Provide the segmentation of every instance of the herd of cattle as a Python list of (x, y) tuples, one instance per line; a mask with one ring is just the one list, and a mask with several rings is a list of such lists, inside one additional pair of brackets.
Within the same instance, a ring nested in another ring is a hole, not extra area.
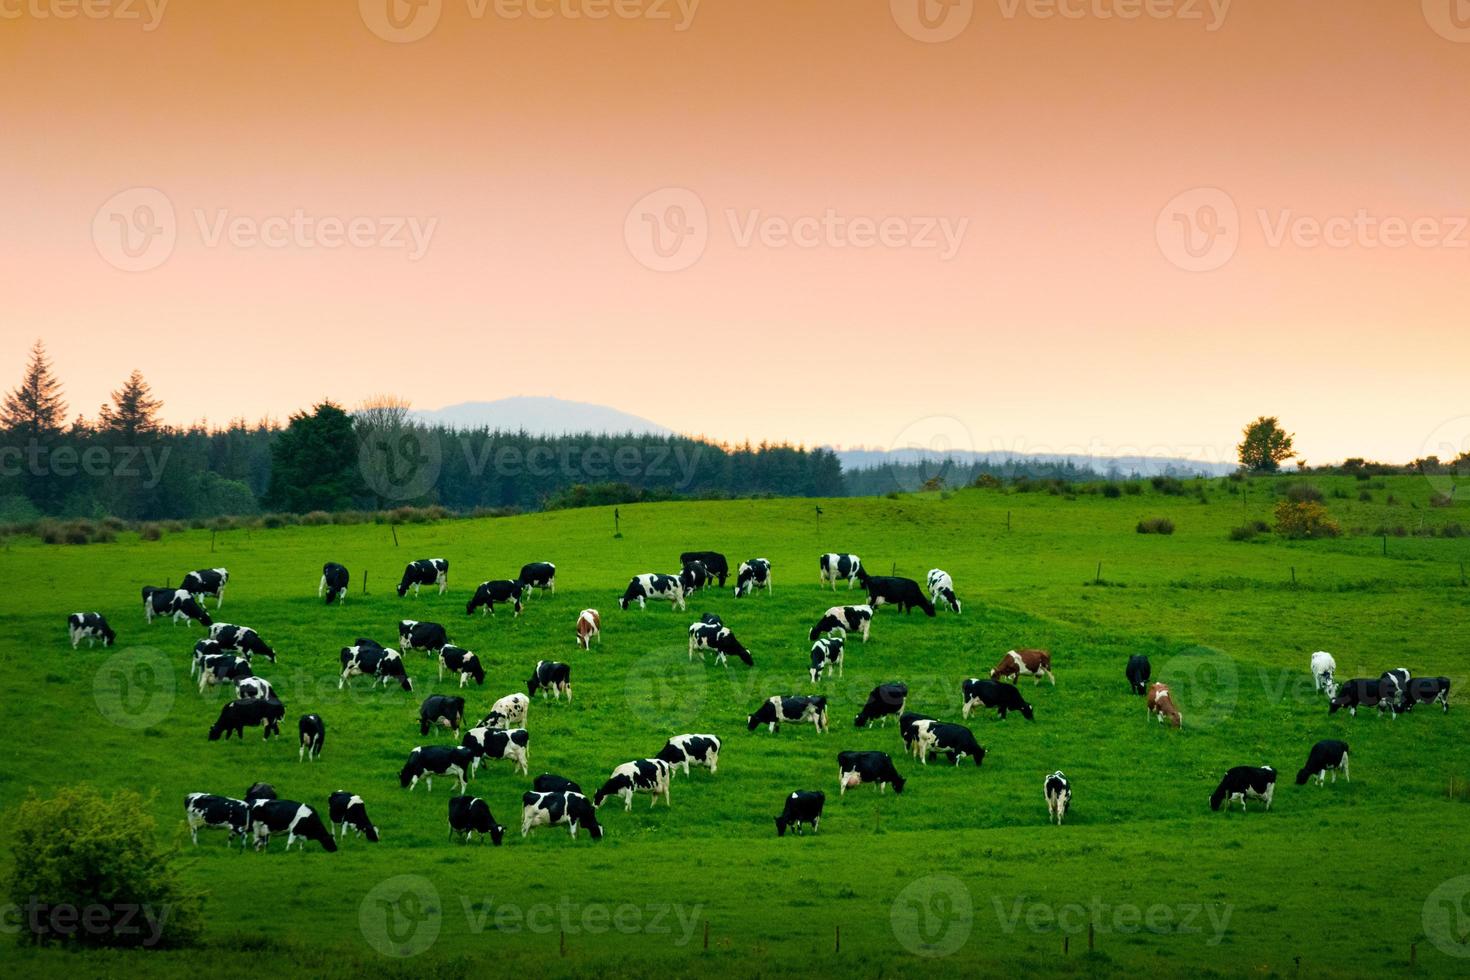
[[(476, 834), (500, 846), (504, 832), (485, 801), (466, 792), (482, 761), (504, 760), (529, 777), (528, 713), (533, 696), (572, 700), (571, 666), (546, 659), (534, 664), (525, 691), (503, 696), (475, 725), (468, 725), (464, 696), (432, 693), (419, 707), (420, 736), (443, 727), (460, 739), (459, 744), (414, 746), (398, 775), (400, 786), (411, 792), (421, 781), (430, 792), (434, 777), (452, 781), (460, 793), (448, 802), (449, 834), (467, 841)], [(287, 711), (267, 679), (253, 672), (257, 659), (276, 663), (276, 651), (252, 628), (214, 622), (205, 609), (209, 597), (221, 608), (230, 572), (220, 568), (189, 572), (177, 588), (142, 588), (146, 621), (162, 616), (199, 622), (209, 633), (194, 646), (191, 670), (202, 693), (218, 685), (234, 689), (207, 739), (243, 738), (246, 728), (261, 728), (264, 740), (278, 735)], [(540, 826), (560, 826), (601, 839), (597, 810), (615, 796), (630, 810), (635, 793), (668, 803), (675, 770), (699, 766), (717, 772), (722, 741), (712, 734), (681, 734), (668, 739), (656, 755), (619, 764), (590, 799), (576, 782), (543, 772), (522, 797), (521, 834)], [(274, 834), (336, 850), (338, 837), (350, 830), (373, 843), (380, 839), (361, 796), (341, 789), (328, 796), (328, 830), (315, 807), (277, 797), (271, 785), (257, 782), (240, 799), (205, 793), (188, 794), (184, 810), (193, 841), (201, 827), (226, 830), (230, 841), (265, 848)], [(811, 683), (844, 671), (844, 648), (851, 635), (868, 642), (875, 611), (885, 604), (936, 616), (936, 607), (962, 612), (950, 574), (931, 569), (924, 589), (907, 577), (869, 575), (856, 554), (824, 554), (819, 558), (819, 583), (835, 590), (841, 579), (866, 590), (866, 603), (829, 607), (809, 631)], [(483, 686), (487, 674), (476, 654), (452, 643), (443, 624), (402, 619), (396, 649), (362, 637), (340, 650), (339, 688), (358, 676), (413, 691), (405, 654), (420, 652), (437, 659), (438, 678)], [(987, 752), (969, 727), (907, 710), (908, 687), (900, 681), (875, 686), (854, 721), (858, 729), (894, 718), (907, 755), (926, 765), (932, 755), (981, 765)], [(1449, 678), (1412, 676), (1406, 667), (1338, 684), (1333, 656), (1319, 650), (1310, 657), (1310, 672), (1333, 712), (1373, 706), (1392, 717), (1435, 702), (1448, 712)], [(1057, 684), (1048, 650), (1018, 649), (1005, 652), (987, 677), (962, 680), (962, 718), (982, 709), (1034, 721), (1035, 710), (1016, 686), (1022, 675)], [(677, 575), (650, 573), (633, 576), (618, 603), (622, 609), (660, 599), (680, 609), (700, 590), (726, 586), (730, 566), (718, 552), (686, 552)], [(465, 610), (494, 616), (495, 605), (509, 605), (518, 617), (536, 589), (555, 594), (556, 567), (547, 561), (523, 565), (518, 578), (481, 582)], [(828, 699), (824, 695), (774, 694), (747, 715), (747, 730), (810, 724), (819, 732), (828, 732)], [(840, 793), (865, 783), (902, 793), (907, 782), (887, 752), (844, 751), (837, 754)], [(754, 665), (754, 657), (716, 613), (707, 613), (688, 628), (689, 658), (713, 651), (717, 663)], [(1269, 810), (1277, 776), (1271, 767), (1238, 766), (1226, 772), (1210, 799), (1211, 809), (1259, 798)], [(1148, 716), (1180, 729), (1183, 718), (1167, 683), (1152, 683), (1149, 658), (1135, 654), (1124, 667), (1129, 690), (1145, 699)], [(1349, 774), (1349, 746), (1331, 738), (1315, 743), (1295, 782)], [(826, 797), (821, 791), (798, 790), (786, 797), (776, 830), (818, 828)], [(396, 591), (400, 598), (425, 586), (447, 591), (449, 561), (437, 558), (409, 562)], [(100, 612), (69, 616), (70, 644), (114, 643), (117, 636)], [(771, 561), (754, 557), (737, 566), (734, 597), (772, 590)], [(1046, 774), (1042, 787), (1049, 820), (1060, 825), (1071, 804), (1072, 788), (1063, 772)], [(317, 759), (326, 743), (326, 724), (312, 712), (298, 719), (298, 761)], [(346, 600), (351, 576), (344, 564), (325, 563), (317, 595), (329, 605)], [(601, 615), (584, 608), (575, 621), (576, 644), (585, 651), (601, 636)]]

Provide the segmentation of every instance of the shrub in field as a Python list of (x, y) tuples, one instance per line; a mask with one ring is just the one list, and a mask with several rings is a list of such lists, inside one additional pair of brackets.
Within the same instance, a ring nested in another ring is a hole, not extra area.
[(1115, 483), (1108, 483), (1103, 486), (1102, 490), (1102, 494), (1105, 498), (1114, 499), (1120, 498), (1123, 493), (1122, 489)]
[(332, 523), (332, 517), (328, 512), (319, 510), (310, 512), (302, 516), (301, 523), (307, 526), (324, 526)]
[(1439, 529), (1440, 536), (1448, 538), (1459, 538), (1467, 536), (1466, 528), (1458, 522), (1450, 522)]
[(1181, 480), (1171, 476), (1153, 476), (1150, 481), (1153, 488), (1161, 494), (1173, 496), (1182, 496), (1185, 492), (1185, 486)]
[(987, 489), (996, 489), (1002, 486), (1002, 481), (990, 473), (981, 473), (975, 477), (972, 486), (976, 488)]
[(1137, 534), (1155, 534), (1170, 535), (1174, 533), (1175, 527), (1173, 521), (1167, 518), (1150, 518), (1139, 521), (1136, 527)]
[(1371, 502), (1373, 498), (1371, 492), (1365, 489), (1359, 492), (1358, 499), (1362, 502)]
[(1290, 501), (1299, 503), (1308, 502), (1321, 502), (1325, 499), (1322, 491), (1314, 485), (1306, 483), (1295, 483), (1287, 486), (1285, 490), (1285, 496)]
[(164, 533), (162, 528), (159, 524), (150, 522), (142, 526), (139, 532), (141, 540), (146, 541), (158, 541), (162, 539)]
[(1123, 491), (1129, 495), (1141, 495), (1143, 487), (1141, 483), (1137, 481), (1129, 481), (1123, 484)]
[(1453, 506), (1454, 500), (1453, 495), (1449, 493), (1439, 492), (1431, 496), (1429, 502), (1432, 507), (1449, 507)]
[(276, 529), (286, 526), (286, 520), (283, 514), (269, 513), (262, 516), (261, 521), (263, 527), (269, 529)]
[(1252, 520), (1229, 531), (1229, 539), (1235, 541), (1251, 540), (1260, 534), (1270, 532), (1270, 527), (1266, 522), (1259, 520)]
[(1294, 539), (1336, 537), (1341, 533), (1341, 528), (1320, 503), (1312, 502), (1297, 502), (1286, 500), (1278, 504), (1275, 513), (1276, 522), (1275, 531), (1283, 536)]

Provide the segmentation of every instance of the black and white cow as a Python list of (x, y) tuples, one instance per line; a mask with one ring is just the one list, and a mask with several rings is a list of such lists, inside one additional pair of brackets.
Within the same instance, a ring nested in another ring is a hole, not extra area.
[(753, 558), (742, 562), (737, 571), (737, 583), (734, 590), (735, 597), (740, 598), (753, 594), (756, 589), (764, 589), (769, 596), (772, 587), (771, 570), (771, 562), (764, 558)]
[(427, 736), (432, 727), (441, 726), (453, 730), (457, 737), (464, 719), (465, 698), (461, 697), (434, 694), (425, 699), (421, 705), (419, 716), (421, 736)]
[(650, 809), (654, 806), (660, 796), (664, 798), (667, 806), (671, 805), (670, 796), (670, 785), (672, 781), (672, 764), (657, 757), (630, 761), (615, 768), (609, 778), (595, 794), (593, 805), (598, 808), (610, 797), (619, 796), (625, 801), (625, 811), (631, 810), (633, 796), (638, 793), (648, 793), (651, 797)]
[(682, 765), (684, 773), (689, 776), (691, 765), (707, 767), (713, 776), (717, 771), (719, 756), (722, 744), (718, 737), (708, 734), (682, 734), (670, 738), (659, 752), (656, 757), (676, 767)]
[(726, 664), (728, 656), (734, 656), (749, 666), (753, 666), (753, 657), (728, 627), (712, 625), (701, 622), (690, 625), (688, 630), (689, 648), (689, 658), (691, 662), (696, 650), (704, 660), (704, 650), (715, 650), (717, 663)]
[(197, 641), (194, 647), (191, 664), (191, 676), (197, 675), (205, 662), (208, 658), (222, 656), (226, 653), (215, 640), (205, 638)]
[(223, 654), (216, 656), (206, 657), (200, 665), (199, 688), (201, 695), (209, 688), (218, 685), (226, 685), (235, 686), (239, 681), (253, 676), (253, 672), (249, 659), (228, 654)]
[(277, 657), (276, 652), (262, 640), (254, 629), (225, 623), (217, 623), (210, 626), (209, 637), (220, 645), (224, 651), (236, 650), (248, 658), (258, 655), (275, 664)]
[(439, 623), (402, 620), (399, 624), (400, 649), (404, 652), (420, 650), (435, 656), (448, 642), (446, 628)]
[(1148, 657), (1140, 654), (1130, 656), (1125, 669), (1125, 673), (1129, 686), (1135, 695), (1146, 696), (1151, 675), (1151, 664)]
[(834, 635), (818, 639), (811, 647), (809, 672), (813, 683), (817, 683), (826, 671), (833, 668), (839, 677), (844, 675), (844, 637)]
[(252, 699), (268, 700), (277, 697), (269, 681), (260, 677), (252, 676), (236, 680), (236, 698), (241, 699)]
[(298, 722), (298, 738), (299, 742), (298, 761), (319, 759), (325, 741), (326, 727), (320, 715), (312, 713), (302, 716)]
[(1296, 785), (1305, 785), (1314, 775), (1318, 780), (1319, 786), (1325, 783), (1327, 771), (1332, 770), (1334, 784), (1338, 770), (1342, 772), (1346, 780), (1350, 782), (1349, 765), (1349, 745), (1341, 740), (1328, 739), (1319, 741), (1313, 745), (1306, 764), (1296, 775)]
[(187, 619), (197, 622), (206, 628), (213, 625), (213, 621), (201, 605), (190, 593), (182, 589), (169, 589), (145, 586), (142, 591), (146, 619), (150, 624), (155, 617), (171, 616), (175, 625), (182, 620)]
[(684, 564), (679, 576), (680, 585), (686, 596), (691, 596), (695, 593), (713, 584), (715, 579), (703, 562), (697, 561), (692, 561)]
[(217, 610), (222, 604), (223, 593), (229, 580), (229, 572), (225, 567), (192, 571), (184, 576), (180, 588), (189, 593), (202, 603), (205, 597), (215, 597)]
[(899, 716), (899, 731), (904, 742), (907, 754), (916, 756), (920, 747), (918, 723), (937, 721), (931, 716), (914, 712), (906, 712)]
[(401, 655), (398, 651), (382, 647), (371, 641), (359, 640), (355, 646), (342, 648), (340, 655), (342, 670), (339, 680), (339, 689), (343, 687), (349, 678), (355, 676), (367, 676), (375, 679), (374, 684), (386, 685), (390, 679), (396, 680), (404, 691), (412, 691), (413, 687)]
[(982, 765), (986, 750), (978, 742), (970, 729), (962, 725), (926, 720), (917, 722), (914, 727), (917, 739), (917, 755), (922, 764), (927, 764), (927, 757), (932, 752), (944, 753), (953, 765), (958, 765), (962, 758), (972, 758), (977, 767)]
[(801, 723), (812, 722), (818, 732), (826, 732), (828, 727), (827, 700), (825, 696), (778, 696), (763, 701), (753, 714), (748, 715), (748, 730), (753, 732), (762, 724), (767, 725), (770, 732), (776, 732), (782, 722)]
[(1345, 707), (1354, 718), (1358, 708), (1378, 707), (1382, 702), (1380, 687), (1382, 682), (1376, 679), (1354, 678), (1342, 683), (1338, 687), (1336, 696), (1329, 702), (1329, 714), (1333, 714)]
[(439, 746), (421, 746), (413, 749), (399, 775), (400, 785), (411, 791), (420, 779), (424, 780), (428, 791), (432, 792), (432, 779), (435, 775), (456, 779), (461, 793), (465, 791), (468, 780), (473, 773), (474, 757), (470, 750), (461, 747)]
[(996, 709), (1001, 720), (1005, 720), (1009, 711), (1017, 711), (1028, 721), (1034, 720), (1033, 706), (1024, 700), (1016, 686), (980, 678), (969, 678), (962, 681), (962, 716), (968, 719), (973, 711), (980, 707)]
[(885, 792), (887, 785), (892, 784), (896, 793), (902, 793), (906, 779), (898, 773), (888, 753), (873, 751), (846, 751), (838, 753), (840, 795), (845, 795), (846, 789), (866, 783), (876, 783), (881, 793)]
[(547, 562), (532, 562), (522, 566), (517, 581), (521, 584), (525, 598), (529, 598), (533, 589), (547, 590), (555, 595), (555, 578), (556, 568), (554, 564)]
[(643, 573), (631, 579), (624, 593), (618, 600), (621, 609), (627, 610), (632, 602), (636, 601), (641, 609), (646, 608), (646, 601), (650, 599), (660, 599), (668, 601), (682, 611), (686, 608), (686, 598), (679, 577), (655, 573)]
[(494, 615), (494, 608), (497, 603), (513, 605), (514, 616), (519, 616), (523, 609), (523, 595), (521, 584), (516, 580), (489, 580), (480, 584), (471, 600), (467, 603), (466, 610), (467, 615), (472, 615), (478, 609), (482, 610), (482, 615)]
[(1417, 677), (1410, 680), (1405, 691), (1404, 710), (1410, 711), (1418, 704), (1431, 704), (1437, 702), (1441, 704), (1445, 714), (1448, 710), (1448, 699), (1452, 683), (1448, 677)]
[(462, 688), (472, 680), (479, 686), (483, 686), (485, 677), (484, 669), (475, 653), (453, 645), (446, 644), (439, 649), (439, 679), (442, 680), (446, 669), (453, 675), (459, 675), (459, 687)]
[(350, 574), (347, 568), (339, 563), (328, 562), (323, 565), (318, 594), (319, 598), (325, 596), (325, 604), (330, 605), (339, 600), (345, 601), (348, 594), (348, 588), (350, 580)]
[(280, 734), (280, 723), (285, 715), (285, 706), (278, 700), (236, 699), (223, 706), (219, 717), (208, 733), (208, 740), (217, 741), (223, 735), (226, 741), (232, 735), (242, 739), (245, 727), (263, 727), (263, 740)]
[(380, 836), (377, 829), (368, 816), (363, 799), (359, 796), (346, 791), (339, 790), (330, 794), (328, 799), (329, 821), (332, 827), (334, 837), (344, 835), (349, 827), (360, 837), (365, 837), (368, 842), (375, 843), (379, 842)]
[(868, 605), (830, 607), (809, 632), (809, 641), (815, 641), (822, 633), (839, 632), (843, 635), (849, 632), (860, 632), (864, 643), (867, 642), (874, 609)]
[(530, 703), (530, 698), (526, 694), (514, 693), (501, 698), (493, 704), (490, 711), (480, 722), (479, 726), (497, 730), (507, 730), (513, 727), (525, 725)]
[(951, 576), (945, 570), (935, 568), (929, 571), (927, 578), (927, 583), (931, 601), (936, 606), (943, 605), (957, 614), (961, 614), (961, 603), (957, 598)]
[(81, 639), (86, 639), (90, 649), (97, 640), (101, 640), (106, 648), (114, 644), (117, 635), (110, 627), (103, 615), (97, 612), (73, 613), (68, 618), (68, 629), (72, 648), (76, 650)]
[(1061, 771), (1057, 771), (1044, 778), (1044, 795), (1047, 805), (1049, 817), (1049, 822), (1053, 821), (1060, 826), (1064, 817), (1069, 809), (1072, 793), (1069, 782)]
[(694, 562), (699, 562), (704, 566), (710, 575), (716, 577), (718, 586), (724, 588), (729, 571), (728, 561), (722, 553), (710, 551), (683, 552), (679, 558), (681, 567)]
[(870, 722), (881, 719), (886, 728), (888, 718), (902, 714), (905, 706), (908, 692), (907, 685), (899, 681), (879, 685), (872, 689), (863, 707), (855, 719), (855, 727), (862, 728)]
[(592, 840), (601, 840), (604, 831), (597, 821), (595, 807), (585, 796), (578, 792), (562, 791), (539, 792), (533, 791), (523, 794), (523, 813), (521, 831), (524, 838), (534, 827), (565, 825), (569, 827), (571, 837), (575, 839), (579, 828), (585, 828)]
[(524, 728), (497, 730), (484, 727), (478, 727), (467, 730), (460, 745), (473, 754), (472, 773), (476, 772), (481, 759), (504, 759), (512, 761), (515, 769), (524, 775), (528, 774), (529, 750), (529, 732)]
[(564, 692), (569, 703), (572, 699), (572, 690), (570, 684), (570, 675), (571, 667), (566, 663), (542, 660), (535, 665), (532, 675), (527, 679), (527, 694), (532, 697), (539, 691), (558, 700)]
[(582, 794), (580, 786), (573, 781), (552, 773), (544, 773), (533, 779), (533, 790), (539, 793), (562, 792), (568, 792)]
[(1276, 781), (1276, 772), (1269, 766), (1261, 767), (1239, 766), (1229, 769), (1210, 798), (1210, 806), (1213, 811), (1219, 811), (1223, 805), (1239, 801), (1245, 811), (1247, 797), (1265, 800), (1265, 809), (1269, 811)]
[(855, 582), (865, 582), (867, 577), (859, 557), (854, 554), (827, 553), (819, 557), (820, 584), (825, 585), (830, 583), (834, 592), (836, 588), (836, 582), (840, 579), (847, 579), (850, 591)]
[(233, 845), (238, 837), (242, 849), (245, 845), (250, 829), (250, 805), (245, 801), (206, 793), (190, 793), (185, 798), (185, 811), (192, 842), (197, 846), (198, 842), (197, 832), (202, 828), (228, 831), (227, 846)]
[(338, 848), (337, 842), (321, 820), (315, 809), (303, 803), (289, 800), (259, 800), (251, 805), (251, 820), (257, 849), (268, 848), (271, 833), (287, 833), (286, 851), (299, 838), (304, 849), (306, 841), (316, 841), (326, 852), (335, 852)]
[(795, 791), (786, 798), (782, 814), (776, 817), (775, 821), (778, 837), (784, 837), (787, 828), (794, 828), (799, 835), (803, 835), (803, 825), (809, 825), (815, 834), (817, 831), (825, 801), (825, 794), (820, 791)]
[(399, 598), (405, 597), (411, 587), (417, 599), (422, 585), (437, 586), (440, 596), (446, 591), (449, 563), (447, 559), (434, 558), (413, 561), (406, 566), (397, 591)]
[(451, 839), (455, 834), (463, 834), (463, 842), (467, 843), (472, 834), (479, 833), (481, 845), (486, 835), (490, 835), (494, 846), (501, 846), (505, 827), (496, 822), (488, 804), (482, 799), (466, 795), (450, 797), (448, 804), (448, 821)]
[(265, 782), (255, 782), (248, 788), (243, 799), (248, 803), (252, 803), (257, 800), (278, 798), (273, 785)]
[(885, 604), (895, 605), (906, 614), (916, 607), (921, 609), (927, 616), (932, 617), (936, 615), (935, 607), (924, 594), (917, 582), (908, 578), (892, 576), (868, 576), (864, 583), (868, 593), (868, 604), (875, 609)]
[(1378, 706), (1380, 713), (1387, 710), (1391, 717), (1405, 710), (1407, 689), (1411, 679), (1411, 674), (1408, 668), (1396, 668), (1383, 673), (1380, 678), (1380, 698)]
[(715, 613), (707, 612), (702, 614), (699, 621), (703, 624), (718, 627), (724, 625), (721, 617)]

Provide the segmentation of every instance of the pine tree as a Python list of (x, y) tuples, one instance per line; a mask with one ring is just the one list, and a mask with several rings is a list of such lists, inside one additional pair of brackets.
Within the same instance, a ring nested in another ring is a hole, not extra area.
[(36, 438), (60, 432), (66, 417), (67, 407), (62, 395), (61, 381), (54, 374), (42, 340), (37, 340), (31, 351), (31, 358), (20, 385), (7, 394), (0, 408), (0, 428)]
[(157, 414), (162, 405), (161, 401), (152, 397), (151, 387), (136, 368), (125, 382), (122, 388), (111, 393), (112, 404), (100, 406), (98, 419), (100, 429), (130, 437), (140, 433), (152, 432), (158, 428)]

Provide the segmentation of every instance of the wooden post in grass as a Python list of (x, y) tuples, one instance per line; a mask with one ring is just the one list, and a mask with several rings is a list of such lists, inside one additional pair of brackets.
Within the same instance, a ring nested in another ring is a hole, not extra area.
[(835, 927), (834, 954), (840, 954), (841, 946), (841, 941), (840, 924), (836, 924)]
[(1460, 568), (1461, 586), (1463, 587), (1467, 585), (1467, 580), (1465, 566), (1463, 559), (1460, 563)]
[(1009, 533), (1011, 530), (1011, 511), (1007, 510), (1006, 528)]
[(1291, 566), (1291, 577), (1292, 585), (1296, 586), (1297, 582), (1295, 569), (1294, 566)]
[(368, 571), (364, 570), (363, 574), (362, 589), (362, 594), (364, 595), (368, 594), (368, 590), (367, 586), (368, 580)]
[(1101, 576), (1101, 572), (1102, 562), (1099, 560), (1095, 576), (1094, 584), (1100, 584)]
[(213, 528), (211, 531), (211, 547), (210, 549), (211, 553), (215, 553), (215, 542), (216, 532)]
[(1066, 955), (1069, 953), (1069, 935), (1064, 934), (1063, 941), (1063, 954)]
[(1412, 968), (1416, 966), (1417, 960), (1417, 942), (1411, 943), (1410, 960), (1410, 967)]
[(703, 938), (703, 948), (707, 951), (709, 947), (709, 923), (707, 918), (704, 923)]
[(615, 528), (614, 538), (618, 539), (623, 538), (620, 529), (620, 509), (616, 507), (614, 512)]
[(1383, 536), (1382, 545), (1382, 552), (1385, 557), (1387, 553), (1387, 536), (1386, 532)]
[(565, 930), (560, 930), (559, 949), (560, 956), (564, 958), (566, 955)]
[(1088, 929), (1088, 946), (1089, 952), (1093, 951), (1095, 946), (1095, 941), (1094, 937), (1095, 927), (1090, 921)]
[(393, 540), (395, 548), (399, 547), (399, 544), (396, 533), (396, 525), (390, 523), (390, 530), (392, 533)]

